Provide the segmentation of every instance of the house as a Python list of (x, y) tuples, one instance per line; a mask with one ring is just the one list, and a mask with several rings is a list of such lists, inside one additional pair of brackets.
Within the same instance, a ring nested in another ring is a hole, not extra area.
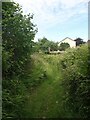
[(80, 46), (78, 45), (83, 44), (86, 43), (82, 40), (84, 39), (79, 38), (77, 38), (73, 41), (76, 41), (76, 46)]
[(66, 38), (60, 41), (58, 45), (59, 47), (61, 43), (68, 43), (69, 44), (71, 48), (75, 48), (76, 46), (76, 41), (75, 41), (72, 39), (68, 37), (66, 37)]
[(87, 43), (82, 40), (84, 39), (78, 38), (77, 38), (74, 40), (68, 37), (66, 37), (66, 38), (60, 41), (58, 45), (59, 47), (61, 43), (68, 43), (69, 44), (71, 48), (75, 48), (75, 47), (80, 45), (81, 44)]

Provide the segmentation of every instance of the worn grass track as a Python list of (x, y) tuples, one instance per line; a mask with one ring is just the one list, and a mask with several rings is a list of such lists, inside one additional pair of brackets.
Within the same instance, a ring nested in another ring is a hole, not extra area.
[(66, 112), (65, 107), (62, 105), (64, 104), (63, 101), (63, 92), (61, 82), (62, 77), (61, 76), (59, 63), (60, 55), (56, 56), (43, 55), (39, 56), (41, 55), (33, 55), (32, 58), (34, 61), (36, 65), (38, 61), (39, 63), (40, 61), (40, 64), (46, 72), (47, 77), (42, 84), (37, 87), (33, 92), (29, 94), (28, 100), (26, 106), (25, 113), (26, 111), (25, 116), (28, 118), (56, 118), (68, 116), (69, 118), (69, 112)]

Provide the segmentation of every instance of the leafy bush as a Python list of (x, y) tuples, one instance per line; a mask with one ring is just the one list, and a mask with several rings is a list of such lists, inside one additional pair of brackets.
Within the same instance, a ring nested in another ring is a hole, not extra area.
[(63, 70), (62, 71), (63, 81), (63, 85), (65, 93), (65, 100), (67, 108), (74, 112), (75, 114), (76, 112), (76, 116), (74, 117), (89, 117), (90, 115), (89, 116), (90, 110), (89, 102), (90, 98), (89, 96), (90, 88), (90, 80), (88, 72), (88, 56), (89, 54), (88, 47), (87, 45), (83, 45), (80, 47), (78, 47), (75, 49), (68, 50), (67, 53), (65, 53), (63, 58), (61, 62)]
[(30, 15), (30, 14), (26, 16), (22, 14), (22, 10), (19, 5), (13, 2), (2, 2), (2, 40), (3, 38), (2, 47), (2, 69), (3, 83), (2, 81), (3, 87), (3, 118), (20, 118), (22, 117), (24, 113), (23, 106), (24, 106), (26, 97), (25, 92), (27, 93), (27, 86), (23, 83), (25, 82), (21, 79), (23, 76), (27, 76), (28, 72), (27, 74), (26, 66), (29, 61), (30, 63), (30, 56), (32, 52), (32, 41), (34, 38), (37, 31), (34, 24), (30, 21), (33, 19), (33, 15)]
[(64, 50), (65, 50), (71, 46), (67, 43), (61, 43), (59, 47), (59, 50), (63, 51)]
[(2, 5), (2, 37), (3, 41), (2, 43), (3, 49), (2, 54), (3, 58), (2, 60), (3, 66), (2, 71), (3, 69), (3, 76), (4, 78), (9, 77), (9, 78), (13, 76), (18, 75), (18, 76), (24, 74), (24, 67), (28, 60), (29, 58), (30, 60), (30, 55), (32, 51), (32, 40), (34, 39), (36, 31), (37, 31), (34, 24), (30, 21), (33, 19), (33, 15), (30, 15), (30, 14), (26, 16), (24, 15), (23, 17), (22, 12), (22, 10), (19, 5), (13, 2), (3, 2)]
[(37, 41), (35, 45), (34, 43), (34, 47), (36, 50), (36, 52), (42, 52), (47, 54), (51, 51), (55, 51), (58, 50), (58, 44), (54, 42), (47, 39), (48, 38), (43, 37), (43, 38), (38, 40), (38, 43)]
[(22, 81), (17, 78), (16, 79), (8, 80), (3, 80), (3, 92), (2, 96), (3, 104), (2, 102), (3, 112), (2, 110), (3, 115), (3, 119), (10, 118), (22, 118), (22, 117), (24, 113), (24, 108), (26, 97), (27, 90), (25, 85), (24, 85)]

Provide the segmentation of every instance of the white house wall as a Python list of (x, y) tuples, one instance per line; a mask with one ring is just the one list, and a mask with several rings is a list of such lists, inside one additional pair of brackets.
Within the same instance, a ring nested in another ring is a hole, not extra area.
[(68, 43), (72, 49), (74, 47), (75, 49), (76, 45), (76, 42), (68, 38), (67, 38), (63, 40), (59, 43), (59, 47), (61, 43)]

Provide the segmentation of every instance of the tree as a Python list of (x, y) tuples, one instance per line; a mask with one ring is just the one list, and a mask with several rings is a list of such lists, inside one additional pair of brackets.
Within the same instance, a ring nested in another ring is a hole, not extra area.
[(49, 44), (49, 40), (47, 38), (43, 37), (43, 38), (38, 40), (39, 49), (44, 52), (46, 52), (48, 50)]
[(51, 52), (52, 51), (58, 50), (58, 46), (57, 43), (54, 42), (47, 39), (48, 38), (43, 37), (42, 39), (39, 39), (35, 46), (35, 48), (39, 51), (40, 50), (46, 53), (50, 51), (47, 50), (50, 48)]
[(67, 43), (61, 43), (59, 49), (61, 50), (65, 50), (71, 46)]
[(50, 41), (50, 45), (49, 43), (50, 49), (52, 51), (57, 51), (58, 49), (58, 44), (52, 41)]
[[(18, 6), (20, 5), (13, 2), (2, 2), (2, 40), (3, 38), (2, 47), (2, 63), (3, 81), (2, 83), (3, 87), (3, 111), (2, 111), (4, 120), (5, 119), (10, 118), (22, 118), (24, 112), (23, 107), (25, 105), (27, 88), (25, 81), (27, 81), (27, 77), (29, 77), (24, 75), (28, 75), (28, 71), (26, 68), (26, 66), (29, 61), (30, 64), (30, 56), (32, 53), (33, 42), (32, 41), (34, 38), (37, 31), (37, 30), (35, 26), (31, 21), (33, 19), (33, 15), (22, 15), (22, 9)], [(24, 76), (25, 80), (23, 78)]]
[(25, 14), (23, 17), (22, 12), (22, 10), (19, 5), (13, 2), (3, 2), (2, 5), (2, 37), (3, 41), (2, 45), (3, 49), (2, 53), (3, 57), (2, 64), (3, 62), (3, 77), (10, 77), (14, 75), (18, 75), (19, 76), (20, 74), (24, 74), (24, 71), (25, 65), (30, 57), (30, 55), (32, 51), (32, 41), (34, 38), (37, 31), (35, 26), (31, 21), (32, 18), (33, 20), (33, 15), (28, 14), (27, 17)]

